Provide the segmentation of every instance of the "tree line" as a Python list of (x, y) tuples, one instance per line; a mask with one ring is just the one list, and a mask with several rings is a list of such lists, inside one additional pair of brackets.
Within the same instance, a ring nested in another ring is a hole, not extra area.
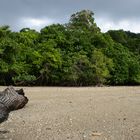
[(94, 13), (89, 10), (83, 10), (73, 14), (70, 18), (69, 22), (65, 24), (53, 24), (45, 27), (40, 30), (40, 32), (29, 28), (24, 28), (17, 32), (11, 31), (9, 26), (1, 26), (0, 29), (0, 85), (22, 85), (53, 86), (79, 86), (112, 85), (136, 85), (140, 84), (140, 34), (133, 33), (129, 31), (119, 30), (111, 30), (103, 34), (100, 29), (96, 24), (94, 20)]

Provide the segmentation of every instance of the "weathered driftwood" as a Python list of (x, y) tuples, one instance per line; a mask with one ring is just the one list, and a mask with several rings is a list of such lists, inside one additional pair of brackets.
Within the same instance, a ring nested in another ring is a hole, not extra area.
[(14, 90), (20, 95), (26, 96), (25, 95), (24, 90), (22, 88), (18, 90)]
[(7, 120), (9, 115), (9, 111), (10, 112), (6, 106), (2, 103), (0, 103), (0, 123), (1, 123)]
[(28, 102), (28, 98), (26, 97), (24, 92), (23, 89), (17, 90), (16, 91), (13, 87), (9, 86), (11, 87), (6, 88), (4, 91), (0, 92), (0, 123), (6, 120), (7, 119), (10, 112), (11, 111), (23, 108)]

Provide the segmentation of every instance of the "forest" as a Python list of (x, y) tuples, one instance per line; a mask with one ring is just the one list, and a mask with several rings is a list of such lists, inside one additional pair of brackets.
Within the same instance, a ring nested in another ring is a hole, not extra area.
[(87, 10), (82, 10), (70, 16), (69, 22), (65, 24), (55, 24), (49, 25), (43, 28), (39, 31), (32, 29), (28, 28), (24, 28), (16, 32), (11, 30), (8, 25), (0, 26), (0, 85), (30, 86), (88, 86), (117, 85), (140, 85), (140, 33), (133, 33), (129, 31), (119, 30), (110, 30), (105, 33), (102, 32), (95, 22), (94, 15), (93, 11)]

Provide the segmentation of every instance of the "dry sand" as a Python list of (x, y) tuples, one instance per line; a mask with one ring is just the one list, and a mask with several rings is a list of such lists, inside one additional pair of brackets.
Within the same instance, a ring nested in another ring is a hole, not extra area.
[[(13, 140), (140, 140), (140, 87), (97, 87), (75, 88), (51, 87), (23, 87), (27, 96), (30, 100), (26, 107), (20, 110), (15, 111), (11, 112), (8, 120), (0, 125), (0, 139)], [(6, 87), (0, 87), (0, 90), (2, 90)]]

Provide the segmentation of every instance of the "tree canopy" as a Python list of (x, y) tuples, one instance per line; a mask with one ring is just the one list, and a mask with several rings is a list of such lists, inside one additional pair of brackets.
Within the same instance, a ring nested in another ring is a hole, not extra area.
[(133, 85), (140, 84), (140, 34), (133, 33), (129, 31), (119, 30), (111, 30), (105, 33), (101, 32), (99, 27), (96, 24), (94, 18), (94, 13), (89, 10), (83, 10), (73, 14), (70, 18), (69, 22), (65, 24), (53, 24), (42, 28), (39, 33), (35, 30), (26, 27), (22, 29), (18, 32), (11, 31), (9, 26), (1, 26), (0, 29), (0, 85), (37, 85), (44, 86), (48, 85), (55, 86), (79, 86), (112, 85)]

